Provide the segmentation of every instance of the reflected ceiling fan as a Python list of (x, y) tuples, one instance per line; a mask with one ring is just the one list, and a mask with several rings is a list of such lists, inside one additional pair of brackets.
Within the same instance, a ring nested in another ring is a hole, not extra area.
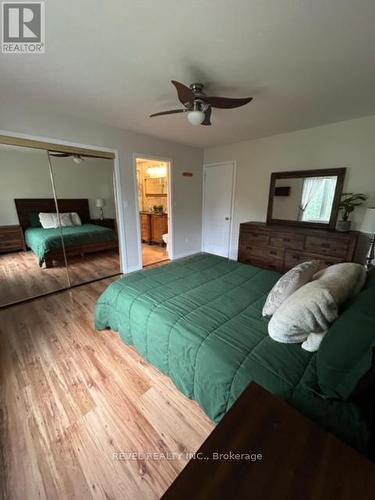
[(179, 101), (184, 105), (183, 109), (172, 110), (151, 114), (150, 117), (180, 113), (188, 113), (187, 117), (189, 122), (193, 125), (203, 125), (207, 126), (211, 125), (211, 118), (212, 108), (231, 109), (243, 106), (247, 104), (253, 99), (252, 97), (242, 98), (234, 98), (207, 96), (203, 90), (204, 85), (200, 83), (193, 83), (188, 87), (177, 81), (172, 80), (171, 82), (175, 87), (177, 91)]
[(84, 159), (83, 155), (71, 153), (67, 153), (55, 151), (48, 151), (48, 154), (51, 156), (58, 157), (62, 158), (71, 157), (74, 163), (79, 164), (81, 164), (84, 160)]

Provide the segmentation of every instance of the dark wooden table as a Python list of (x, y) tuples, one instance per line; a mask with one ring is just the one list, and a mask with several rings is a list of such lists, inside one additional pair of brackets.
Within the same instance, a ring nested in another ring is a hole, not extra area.
[[(163, 496), (163, 500), (230, 499), (236, 500), (240, 499), (307, 500), (313, 499), (326, 500), (375, 499), (375, 465), (291, 407), (280, 398), (272, 395), (252, 382), (246, 390), (197, 452), (196, 458), (192, 459)], [(245, 454), (241, 460), (236, 454)], [(221, 453), (225, 455), (220, 459), (217, 455)]]

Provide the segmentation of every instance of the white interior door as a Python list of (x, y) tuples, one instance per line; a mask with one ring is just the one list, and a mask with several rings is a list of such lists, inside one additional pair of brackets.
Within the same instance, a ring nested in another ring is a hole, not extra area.
[(203, 251), (213, 254), (225, 257), (229, 257), (232, 219), (232, 198), (234, 174), (234, 164), (230, 162), (213, 165), (205, 165), (204, 170), (204, 187), (203, 210)]

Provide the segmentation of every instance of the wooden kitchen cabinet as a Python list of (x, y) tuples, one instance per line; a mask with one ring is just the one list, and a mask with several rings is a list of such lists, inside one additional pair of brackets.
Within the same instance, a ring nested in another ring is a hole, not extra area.
[(162, 235), (168, 233), (168, 218), (167, 214), (151, 214), (151, 242), (157, 244), (162, 245), (163, 243)]
[(168, 233), (168, 214), (156, 214), (149, 212), (141, 212), (140, 216), (141, 218), (141, 236), (142, 242), (149, 244), (157, 244), (162, 245), (163, 243), (162, 235)]
[(149, 244), (151, 244), (151, 218), (152, 214), (150, 213), (145, 212), (141, 212), (140, 216), (141, 220), (141, 236), (142, 242)]

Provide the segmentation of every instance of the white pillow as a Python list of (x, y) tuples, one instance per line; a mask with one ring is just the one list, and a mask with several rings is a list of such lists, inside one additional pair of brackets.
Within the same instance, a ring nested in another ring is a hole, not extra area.
[(341, 263), (329, 267), (316, 274), (313, 281), (303, 286), (287, 298), (275, 313), (269, 323), (268, 328), (269, 334), (274, 340), (284, 343), (298, 343), (303, 342), (302, 347), (311, 352), (318, 350), (319, 346), (331, 323), (337, 319), (339, 306), (360, 292), (366, 280), (366, 271), (363, 265), (352, 263)]
[(41, 224), (44, 229), (56, 228), (58, 225), (57, 214), (55, 213), (39, 213), (39, 219)]
[[(320, 342), (327, 331), (331, 323), (337, 319), (338, 315), (338, 308), (336, 303), (329, 290), (318, 279), (306, 284), (288, 297), (272, 317), (268, 326), (268, 330), (270, 337), (279, 342), (284, 343), (305, 343), (311, 334), (314, 334), (315, 340), (313, 348), (309, 342), (301, 346), (309, 350), (317, 350)], [(316, 342), (317, 337), (320, 341)]]
[(313, 277), (319, 269), (320, 264), (320, 260), (314, 260), (301, 263), (296, 266), (283, 275), (274, 286), (270, 292), (263, 308), (262, 315), (265, 316), (272, 316), (285, 300), (297, 290), (304, 285), (313, 279)]
[[(39, 219), (43, 228), (46, 229), (55, 228), (59, 227), (59, 219), (57, 213), (39, 213)], [(59, 213), (61, 227), (74, 226), (70, 213)]]
[(81, 218), (77, 212), (70, 213), (73, 224), (73, 225), (77, 226), (81, 226), (82, 224)]
[(72, 226), (74, 225), (70, 213), (61, 213), (59, 214), (60, 218), (60, 221), (61, 227), (65, 227)]
[(314, 279), (318, 279), (330, 292), (335, 301), (338, 306), (342, 304), (352, 297), (358, 294), (365, 284), (367, 274), (364, 266), (356, 263), (339, 263), (326, 268), (314, 275)]

